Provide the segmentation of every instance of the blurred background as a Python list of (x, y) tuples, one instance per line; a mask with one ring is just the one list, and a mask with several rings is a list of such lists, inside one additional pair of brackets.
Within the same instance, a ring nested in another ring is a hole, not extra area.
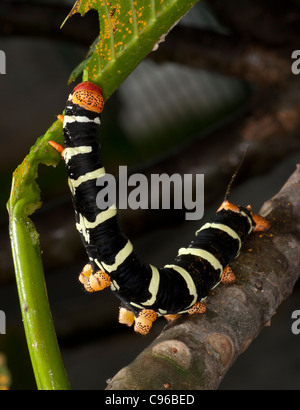
[[(175, 257), (179, 247), (189, 243), (194, 233), (215, 211), (222, 200), (231, 175), (248, 145), (248, 154), (231, 195), (232, 201), (246, 205), (250, 202), (255, 210), (278, 191), (300, 161), (300, 77), (291, 72), (292, 52), (300, 47), (300, 8), (298, 1), (212, 0), (206, 3), (201, 0), (171, 32), (163, 43), (142, 62), (107, 102), (102, 117), (101, 141), (106, 171), (117, 175), (119, 165), (128, 165), (130, 172), (141, 172), (149, 176), (153, 173), (200, 173), (205, 175), (205, 213), (202, 221), (184, 221), (184, 210), (120, 211), (121, 225), (144, 260), (161, 267)], [(60, 31), (60, 25), (73, 5), (73, 1), (50, 0), (22, 1), (2, 0), (0, 4), (0, 49), (6, 53), (6, 74), (0, 75), (1, 108), (0, 193), (0, 309), (6, 313), (6, 335), (0, 335), (0, 368), (10, 372), (12, 389), (36, 389), (26, 344), (16, 287), (8, 233), (6, 202), (9, 196), (12, 172), (22, 161), (37, 138), (45, 132), (63, 110), (66, 98), (73, 86), (67, 86), (68, 77), (74, 68), (85, 56), (98, 31), (98, 15), (91, 11), (83, 18), (75, 14)], [(107, 380), (136, 357), (159, 333), (165, 325), (163, 318), (157, 321), (149, 336), (143, 338), (117, 322), (119, 302), (109, 290), (96, 294), (86, 294), (77, 280), (78, 274), (86, 261), (86, 255), (75, 227), (73, 209), (62, 162), (56, 169), (42, 166), (39, 170), (39, 182), (42, 192), (43, 207), (32, 216), (40, 235), (49, 299), (60, 346), (72, 389), (104, 389)], [(300, 382), (300, 337), (291, 332), (292, 312), (300, 308), (300, 288), (298, 282), (291, 297), (281, 304), (271, 322), (232, 367), (220, 385), (220, 389), (298, 389)]]

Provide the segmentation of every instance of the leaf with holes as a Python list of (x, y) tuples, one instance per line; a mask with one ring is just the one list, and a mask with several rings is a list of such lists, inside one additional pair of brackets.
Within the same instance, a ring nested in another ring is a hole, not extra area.
[(106, 100), (142, 60), (162, 41), (170, 30), (176, 23), (198, 0), (82, 0), (77, 0), (67, 18), (76, 13), (85, 14), (91, 9), (97, 10), (99, 16), (100, 34), (93, 44), (87, 57), (71, 74), (70, 81), (76, 79), (83, 70), (83, 80), (95, 82), (101, 86)]

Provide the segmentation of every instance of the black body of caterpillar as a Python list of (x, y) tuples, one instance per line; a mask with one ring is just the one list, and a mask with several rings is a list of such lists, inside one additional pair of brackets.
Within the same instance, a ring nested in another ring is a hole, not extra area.
[(135, 323), (135, 331), (144, 334), (148, 333), (156, 317), (163, 315), (169, 319), (183, 313), (202, 313), (206, 306), (201, 302), (220, 281), (229, 282), (234, 280), (234, 275), (228, 265), (238, 254), (245, 239), (253, 230), (268, 230), (268, 221), (253, 212), (250, 207), (238, 207), (225, 200), (211, 221), (198, 230), (194, 239), (188, 247), (180, 249), (173, 263), (159, 269), (151, 265), (143, 263), (133, 248), (131, 243), (121, 230), (115, 205), (101, 211), (97, 206), (96, 199), (99, 189), (95, 180), (105, 174), (103, 166), (97, 137), (100, 125), (100, 114), (104, 105), (101, 88), (91, 83), (86, 82), (78, 85), (68, 99), (64, 119), (64, 148), (53, 142), (50, 142), (62, 155), (66, 164), (76, 217), (76, 226), (80, 234), (89, 258), (89, 262), (78, 277), (88, 291), (97, 291), (109, 286), (122, 301), (120, 312), (119, 321), (128, 325)]

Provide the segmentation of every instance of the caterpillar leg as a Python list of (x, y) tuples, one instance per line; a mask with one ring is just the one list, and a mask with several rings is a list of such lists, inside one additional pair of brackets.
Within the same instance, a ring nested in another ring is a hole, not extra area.
[(110, 282), (110, 277), (104, 272), (100, 270), (93, 274), (92, 268), (90, 264), (86, 264), (88, 265), (85, 265), (79, 276), (79, 281), (84, 285), (85, 289), (89, 292), (94, 292), (102, 290), (107, 287), (110, 286), (111, 280)]
[(254, 229), (253, 228), (253, 232), (262, 232), (266, 231), (270, 228), (270, 224), (266, 219), (259, 215), (253, 212), (251, 207), (249, 204), (246, 208), (251, 212), (251, 215), (256, 225)]
[(192, 315), (195, 314), (202, 314), (206, 312), (206, 305), (202, 302), (197, 302), (189, 309), (188, 314)]
[(152, 323), (156, 320), (157, 316), (156, 312), (154, 310), (148, 309), (142, 309), (144, 310), (140, 311), (138, 316), (135, 320), (134, 330), (138, 333), (144, 335), (148, 334), (152, 326)]
[(64, 149), (64, 147), (63, 146), (59, 144), (54, 141), (51, 140), (47, 142), (63, 157)]
[(232, 284), (236, 281), (236, 277), (234, 273), (230, 267), (228, 266), (224, 268), (221, 279), (221, 283), (226, 284)]
[(135, 319), (134, 314), (133, 312), (121, 306), (119, 309), (119, 323), (124, 324), (130, 327), (133, 324)]

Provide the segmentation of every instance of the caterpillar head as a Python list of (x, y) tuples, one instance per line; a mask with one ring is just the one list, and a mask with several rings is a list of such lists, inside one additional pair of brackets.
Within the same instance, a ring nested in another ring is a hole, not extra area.
[(103, 93), (101, 88), (95, 84), (88, 82), (82, 82), (75, 87), (73, 91), (72, 98), (72, 102), (86, 109), (97, 113), (101, 113), (103, 109), (104, 105)]

